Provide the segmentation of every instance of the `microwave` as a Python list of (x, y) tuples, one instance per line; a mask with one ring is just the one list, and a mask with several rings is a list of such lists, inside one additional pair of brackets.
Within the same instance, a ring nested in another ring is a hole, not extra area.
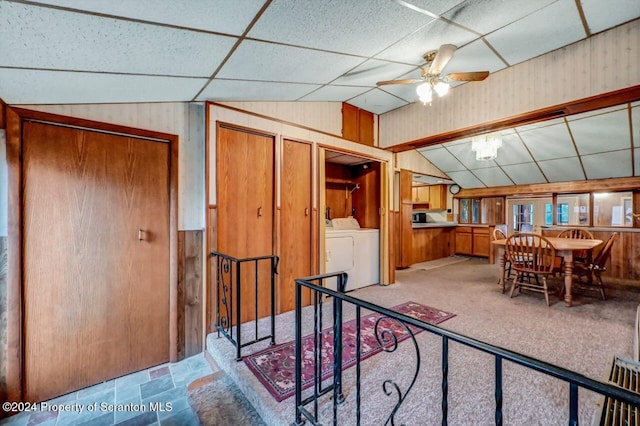
[(427, 213), (423, 212), (418, 212), (416, 213), (412, 213), (412, 222), (415, 223), (427, 223)]

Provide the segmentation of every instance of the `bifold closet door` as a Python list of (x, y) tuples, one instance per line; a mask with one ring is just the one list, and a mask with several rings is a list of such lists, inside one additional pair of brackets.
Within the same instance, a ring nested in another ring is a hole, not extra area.
[(23, 125), (23, 285), (24, 307), (24, 386), (26, 400), (39, 401), (169, 361), (169, 334), (169, 184), (170, 144), (49, 124), (25, 121)]
[[(270, 255), (274, 253), (274, 137), (224, 126), (219, 124), (217, 128), (217, 205), (218, 209), (217, 238), (217, 251), (237, 258), (244, 258)], [(270, 315), (271, 309), (270, 284), (270, 266), (268, 262), (260, 262), (258, 269), (257, 298), (256, 297), (256, 279), (254, 262), (242, 264), (241, 283), (241, 323)], [(235, 310), (237, 299), (235, 284), (230, 289), (232, 306)], [(235, 324), (235, 311), (232, 320)], [(220, 285), (218, 291), (223, 291)]]
[[(311, 174), (312, 156), (311, 145), (284, 139), (283, 144), (281, 183), (281, 250), (279, 296), (279, 307), (278, 312), (286, 312), (295, 308), (295, 279), (312, 275), (311, 249), (312, 239), (311, 231), (312, 205), (312, 178)], [(307, 306), (310, 302), (310, 289), (303, 288), (303, 304)]]

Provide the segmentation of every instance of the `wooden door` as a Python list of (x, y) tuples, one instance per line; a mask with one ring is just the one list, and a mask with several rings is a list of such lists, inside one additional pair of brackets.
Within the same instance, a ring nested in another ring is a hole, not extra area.
[[(312, 274), (311, 258), (311, 208), (312, 204), (311, 145), (284, 139), (283, 144), (281, 183), (281, 246), (279, 274), (280, 278), (278, 313), (289, 311), (295, 308), (295, 278), (301, 278)], [(310, 290), (303, 287), (303, 305), (308, 305), (310, 301)]]
[(23, 271), (24, 319), (24, 386), (26, 400), (39, 401), (168, 361), (170, 353), (169, 338), (169, 181), (170, 144), (26, 121), (23, 126)]
[[(273, 254), (274, 196), (274, 137), (228, 128), (219, 124), (217, 131), (217, 154), (218, 252), (238, 258), (245, 258), (269, 255)], [(258, 269), (257, 296), (255, 281), (255, 267), (253, 263), (242, 264), (241, 283), (241, 323), (270, 315), (271, 309), (270, 287), (271, 283), (269, 262), (260, 262)], [(235, 285), (230, 296), (234, 307), (236, 302)]]

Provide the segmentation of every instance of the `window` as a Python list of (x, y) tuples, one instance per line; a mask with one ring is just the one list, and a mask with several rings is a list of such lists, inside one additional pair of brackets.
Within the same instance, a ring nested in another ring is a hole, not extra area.
[(590, 226), (589, 200), (590, 196), (587, 192), (582, 194), (565, 194), (557, 196), (557, 215), (556, 217), (558, 225), (577, 226)]
[(632, 192), (621, 192), (617, 193), (594, 193), (593, 222), (593, 226), (610, 226), (633, 227), (633, 213)]
[(549, 203), (545, 203), (545, 226), (549, 226), (553, 224), (553, 204)]
[(569, 204), (565, 203), (559, 203), (557, 207), (557, 221), (558, 225), (569, 225)]
[(459, 223), (480, 223), (481, 214), (480, 207), (480, 199), (460, 199), (460, 206)]
[(534, 204), (513, 204), (513, 232), (532, 232), (533, 226)]

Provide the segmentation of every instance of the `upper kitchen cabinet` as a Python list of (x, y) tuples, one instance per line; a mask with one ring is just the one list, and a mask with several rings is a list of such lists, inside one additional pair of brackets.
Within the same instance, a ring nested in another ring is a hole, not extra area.
[(371, 146), (374, 146), (374, 115), (370, 112), (346, 103), (342, 103), (342, 135), (345, 139)]
[(430, 200), (430, 191), (429, 186), (414, 186), (412, 189), (412, 200), (414, 204), (429, 204)]
[(432, 185), (428, 187), (429, 189), (429, 210), (447, 210), (447, 189), (446, 185)]

